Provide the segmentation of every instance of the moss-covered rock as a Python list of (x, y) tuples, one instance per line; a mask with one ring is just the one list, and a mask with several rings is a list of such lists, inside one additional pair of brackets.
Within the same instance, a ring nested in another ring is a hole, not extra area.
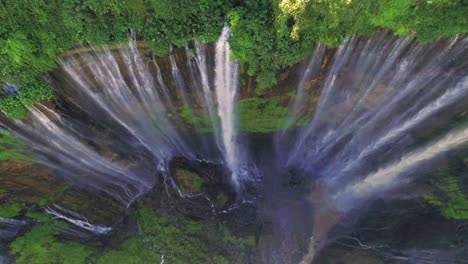
[(117, 202), (108, 198), (108, 196), (97, 193), (92, 193), (85, 190), (71, 187), (53, 199), (52, 203), (59, 206), (75, 212), (85, 217), (91, 223), (111, 226), (123, 218), (125, 209)]
[(439, 208), (444, 216), (451, 219), (468, 219), (468, 199), (466, 194), (462, 191), (456, 178), (449, 176), (443, 176), (442, 178), (432, 182), (437, 189), (437, 191), (424, 196), (427, 202)]
[(22, 209), (18, 204), (12, 203), (6, 203), (8, 204), (4, 204), (0, 205), (0, 217), (5, 218), (12, 218), (16, 216), (20, 213)]
[[(137, 212), (137, 220), (139, 233), (141, 242), (132, 241), (132, 240), (125, 242), (126, 249), (129, 250), (137, 244), (145, 244), (143, 251), (142, 256), (146, 256), (154, 260), (159, 260), (158, 255), (163, 254), (169, 263), (227, 263), (227, 261), (220, 253), (222, 252), (213, 249), (210, 245), (217, 244), (213, 242), (220, 239), (213, 230), (213, 226), (208, 224), (189, 220), (172, 217), (157, 215), (149, 208), (140, 208)], [(150, 250), (160, 254), (151, 254), (144, 250)]]
[(281, 105), (279, 96), (265, 99), (255, 97), (240, 100), (238, 104), (239, 114), (239, 129), (246, 132), (263, 133), (274, 132), (287, 124), (288, 120), (287, 118), (288, 108)]
[(186, 193), (196, 193), (201, 195), (191, 196), (190, 200), (169, 198), (171, 206), (176, 207), (178, 212), (198, 218), (211, 218), (213, 213), (212, 205), (218, 210), (230, 205), (235, 199), (235, 192), (229, 180), (228, 172), (223, 167), (216, 164), (194, 161), (183, 158), (176, 158), (170, 161), (170, 171), (181, 192)]
[(428, 185), (430, 186), (431, 191), (424, 195), (424, 199), (430, 204), (438, 208), (443, 216), (449, 219), (468, 219), (468, 177), (467, 179), (468, 164), (466, 161), (468, 154), (467, 149), (462, 149), (447, 157), (439, 166), (438, 170), (429, 175)]
[(21, 143), (10, 137), (9, 133), (0, 130), (0, 161), (13, 160), (19, 160), (23, 161), (32, 162), (32, 160), (28, 157), (18, 151), (18, 149), (25, 148), (25, 145)]
[(24, 263), (31, 264), (48, 264), (53, 263), (76, 264), (87, 263), (87, 259), (94, 251), (93, 249), (81, 243), (66, 241), (59, 241), (57, 237), (58, 232), (51, 223), (45, 223), (34, 226), (29, 232), (18, 238), (10, 244), (11, 249), (10, 252), (13, 255), (17, 255), (16, 263), (20, 264)]
[[(198, 132), (203, 132), (201, 133), (209, 132), (213, 132), (213, 125), (211, 120), (209, 116), (204, 113), (199, 113), (194, 111), (194, 110), (184, 106), (182, 106), (178, 108), (178, 114), (189, 128), (193, 128)], [(216, 119), (216, 124), (214, 124), (215, 127), (219, 125), (218, 119), (217, 121)], [(174, 117), (170, 116), (168, 117), (172, 118)]]
[(158, 249), (154, 247), (153, 240), (142, 237), (134, 237), (124, 242), (119, 248), (109, 251), (105, 253), (97, 259), (96, 263), (101, 264), (129, 264), (152, 263), (161, 263), (161, 255)]
[(204, 179), (197, 174), (188, 170), (184, 169), (176, 169), (174, 175), (181, 191), (184, 193), (189, 193), (200, 192), (203, 190), (202, 187), (205, 181)]
[(25, 215), (27, 217), (36, 221), (41, 222), (47, 222), (51, 220), (51, 216), (48, 214), (41, 212), (30, 210), (28, 210)]

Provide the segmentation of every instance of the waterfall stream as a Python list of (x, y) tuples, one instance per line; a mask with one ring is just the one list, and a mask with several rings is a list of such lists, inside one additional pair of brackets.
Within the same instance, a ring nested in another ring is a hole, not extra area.
[[(467, 145), (468, 137), (466, 123), (451, 124), (453, 117), (468, 110), (468, 37), (442, 39), (430, 44), (420, 44), (412, 37), (394, 37), (388, 32), (381, 32), (372, 36), (346, 39), (339, 48), (330, 53), (324, 45), (317, 46), (298, 81), (295, 96), (285, 103), (289, 110), (287, 122), (274, 133), (264, 135), (268, 144), (247, 144), (239, 130), (238, 115), (241, 81), (239, 65), (230, 58), (229, 27), (225, 26), (214, 48), (214, 56), (208, 56), (207, 45), (195, 41), (193, 48), (187, 47), (184, 55), (172, 54), (167, 58), (157, 58), (146, 50), (138, 49), (134, 40), (116, 49), (105, 47), (62, 59), (58, 75), (53, 77), (58, 109), (41, 104), (31, 107), (28, 121), (7, 120), (0, 126), (29, 147), (22, 151), (58, 175), (88, 188), (106, 193), (126, 206), (159, 183), (156, 174), (176, 157), (222, 163), (231, 176), (232, 186), (239, 192), (250, 173), (245, 164), (259, 160), (269, 164), (254, 164), (269, 170), (265, 177), (285, 177), (295, 170), (307, 175), (307, 183), (320, 183), (323, 191), (320, 195), (324, 202), (311, 203), (318, 213), (312, 218), (323, 224), (320, 212), (331, 212), (337, 217), (313, 232), (304, 262), (310, 262), (327, 233), (342, 216), (359, 209), (366, 202), (381, 198), (415, 180), (421, 167), (450, 151)], [(84, 217), (64, 208), (47, 208), (50, 214), (96, 233), (104, 234), (110, 231), (108, 227), (90, 224)], [(286, 208), (291, 200), (278, 197), (271, 202), (272, 211)], [(247, 160), (260, 147), (270, 157), (253, 161)], [(311, 109), (312, 94), (320, 94), (318, 104)], [(277, 225), (282, 228), (288, 224), (290, 214)], [(285, 186), (258, 190), (276, 192)], [(435, 132), (428, 139), (421, 135), (430, 130)], [(297, 120), (306, 117), (305, 124), (297, 124)], [(315, 227), (321, 225), (307, 222), (302, 224)]]
[[(66, 84), (57, 88), (56, 92), (77, 110), (90, 122), (97, 122), (96, 126), (113, 136), (108, 137), (92, 130), (78, 120), (72, 120), (44, 106), (39, 105), (31, 109), (31, 122), (12, 120), (4, 127), (16, 133), (16, 137), (31, 147), (29, 154), (42, 164), (79, 183), (104, 191), (126, 205), (155, 185), (152, 171), (157, 169), (159, 162), (169, 161), (173, 156), (184, 156), (190, 159), (212, 159), (215, 163), (219, 158), (209, 153), (218, 148), (231, 173), (234, 186), (239, 187), (238, 172), (238, 142), (236, 138), (235, 111), (235, 103), (238, 86), (238, 66), (230, 59), (228, 43), (229, 28), (225, 27), (216, 47), (215, 76), (214, 86), (209, 83), (205, 48), (201, 43), (196, 44), (196, 63), (189, 65), (192, 72), (192, 80), (185, 81), (174, 55), (169, 56), (171, 75), (175, 85), (176, 99), (172, 96), (158, 63), (153, 56), (150, 63), (137, 48), (134, 40), (130, 41), (129, 45), (120, 47), (117, 53), (105, 47), (95, 51), (63, 59), (61, 69), (66, 77)], [(211, 126), (214, 132), (210, 142), (206, 142), (206, 137), (188, 130), (178, 116), (178, 111), (188, 111), (193, 114), (195, 106), (201, 102), (206, 108), (211, 120)], [(115, 161), (108, 156), (122, 158)], [(217, 118), (221, 119), (221, 127), (218, 126)], [(187, 86), (187, 82), (200, 85)], [(189, 86), (197, 91), (189, 91)]]
[(218, 112), (221, 122), (221, 135), (218, 135), (222, 138), (223, 146), (223, 151), (226, 162), (232, 173), (232, 180), (237, 190), (239, 187), (239, 152), (235, 118), (235, 106), (238, 87), (239, 75), (239, 69), (238, 65), (230, 60), (229, 45), (227, 41), (229, 36), (229, 28), (225, 27), (222, 32), (220, 39), (216, 42), (215, 79), (215, 84)]

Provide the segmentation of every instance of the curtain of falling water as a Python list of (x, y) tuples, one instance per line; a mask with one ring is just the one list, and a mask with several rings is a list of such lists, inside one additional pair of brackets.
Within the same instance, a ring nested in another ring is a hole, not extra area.
[[(175, 56), (170, 56), (170, 76), (165, 76), (155, 60), (148, 63), (133, 42), (115, 52), (105, 48), (62, 61), (62, 68), (70, 84), (57, 88), (57, 93), (67, 101), (90, 121), (82, 123), (42, 106), (31, 108), (31, 121), (9, 121), (3, 126), (30, 147), (31, 154), (38, 162), (55, 169), (57, 173), (89, 187), (101, 190), (127, 204), (154, 185), (154, 171), (163, 163), (175, 156), (183, 156), (193, 159), (214, 157), (198, 149), (200, 135), (194, 136), (176, 114), (180, 107), (193, 108), (198, 101), (204, 106), (202, 110), (209, 115), (214, 132), (210, 144), (220, 153), (227, 167), (231, 170), (233, 184), (238, 187), (242, 179), (240, 171), (244, 157), (236, 126), (236, 99), (239, 82), (239, 67), (229, 58), (229, 28), (225, 27), (216, 45), (214, 69), (209, 69), (204, 46), (196, 42), (195, 63), (190, 65), (193, 80), (184, 80)], [(439, 140), (421, 146), (411, 136), (440, 115), (448, 115), (455, 109), (467, 109), (468, 86), (467, 82), (468, 40), (462, 37), (438, 41), (432, 44), (418, 44), (413, 37), (395, 38), (384, 32), (370, 37), (358, 37), (346, 40), (336, 52), (324, 76), (319, 104), (310, 122), (293, 135), (289, 129), (281, 132), (279, 143), (282, 150), (274, 160), (286, 167), (298, 168), (324, 182), (330, 192), (329, 197), (335, 204), (333, 210), (347, 211), (361, 202), (405, 183), (400, 176), (429, 160), (467, 142), (466, 128), (459, 128)], [(306, 103), (305, 80), (316, 76), (324, 53), (324, 47), (318, 46), (298, 87), (297, 98), (289, 105), (294, 119)], [(172, 78), (175, 91), (170, 90), (164, 79)], [(187, 83), (198, 83), (196, 90), (190, 92)], [(208, 76), (210, 71), (214, 71), (214, 84)], [(95, 126), (104, 133), (92, 132)]]
[[(227, 166), (236, 176), (236, 150), (234, 115), (234, 108), (238, 77), (238, 66), (230, 61), (229, 50), (227, 42), (229, 29), (225, 28), (217, 44), (216, 55), (216, 71), (217, 77), (215, 83), (216, 103), (208, 77), (205, 47), (197, 42), (197, 55), (196, 66), (198, 70), (192, 72), (191, 80), (184, 80), (174, 55), (170, 55), (171, 76), (175, 84), (175, 93), (178, 100), (173, 98), (164, 80), (160, 67), (154, 58), (149, 63), (146, 56), (138, 50), (134, 41), (130, 41), (129, 45), (120, 47), (116, 51), (104, 48), (64, 59), (61, 63), (61, 68), (68, 83), (56, 88), (58, 96), (69, 103), (73, 111), (80, 112), (86, 120), (74, 120), (40, 105), (31, 109), (31, 122), (9, 120), (3, 127), (29, 146), (30, 154), (40, 163), (55, 170), (58, 174), (90, 187), (104, 191), (123, 203), (128, 204), (153, 186), (155, 170), (174, 156), (184, 156), (190, 159), (210, 159), (217, 160), (219, 155), (213, 155), (204, 150), (220, 148), (219, 153), (223, 154)], [(202, 138), (206, 141), (207, 136), (201, 136), (193, 129), (189, 129), (177, 114), (180, 107), (191, 108), (198, 103), (207, 108), (215, 129), (210, 142), (200, 143)], [(222, 124), (220, 128), (214, 123), (215, 104)], [(187, 83), (199, 84), (190, 87), (195, 91), (188, 91)], [(233, 176), (233, 183), (237, 185), (237, 178)], [(94, 132), (96, 126), (103, 132)]]
[[(369, 38), (355, 38), (345, 41), (334, 56), (333, 63), (326, 74), (320, 101), (313, 118), (299, 133), (298, 137), (289, 141), (290, 146), (285, 155), (286, 165), (313, 171), (331, 185), (337, 188), (356, 176), (365, 174), (378, 168), (369, 165), (369, 158), (378, 156), (381, 160), (398, 158), (401, 152), (410, 151), (412, 142), (404, 140), (408, 133), (415, 132), (420, 127), (439, 114), (447, 112), (454, 105), (465, 106), (468, 93), (468, 79), (466, 72), (468, 51), (467, 50), (468, 40), (464, 38), (456, 38), (449, 40), (442, 40), (429, 45), (417, 44), (412, 37), (400, 38), (391, 37), (385, 32)], [(387, 150), (390, 145), (393, 149)]]
[(232, 180), (237, 190), (240, 186), (240, 182), (239, 159), (240, 158), (235, 119), (235, 109), (236, 97), (239, 84), (239, 66), (230, 60), (229, 44), (228, 44), (227, 40), (229, 36), (229, 28), (224, 26), (220, 39), (216, 42), (215, 79), (216, 97), (218, 105), (218, 114), (221, 120), (221, 126), (222, 128), (220, 137), (222, 138), (224, 155), (226, 162), (232, 173)]
[[(442, 134), (452, 116), (468, 109), (468, 38), (458, 37), (429, 44), (418, 44), (413, 37), (396, 38), (384, 32), (368, 38), (358, 37), (346, 40), (337, 51), (329, 68), (325, 74), (319, 104), (310, 122), (299, 130), (298, 134), (281, 133), (277, 136), (283, 144), (277, 160), (284, 161), (284, 166), (288, 167), (299, 168), (325, 184), (326, 196), (321, 198), (327, 203), (316, 202), (314, 206), (321, 206), (314, 220), (314, 229), (308, 254), (303, 258), (303, 263), (310, 262), (327, 232), (337, 220), (327, 220), (361, 206), (364, 202), (377, 197), (384, 197), (387, 193), (412, 181), (411, 174), (429, 161), (448, 151), (468, 144), (468, 130), (465, 123), (441, 136), (436, 140), (424, 143), (412, 137), (432, 126), (443, 123), (445, 128), (439, 127)], [(303, 94), (303, 86), (299, 84), (297, 94)], [(291, 109), (293, 116), (297, 110), (294, 103)], [(315, 66), (309, 64), (306, 74)]]

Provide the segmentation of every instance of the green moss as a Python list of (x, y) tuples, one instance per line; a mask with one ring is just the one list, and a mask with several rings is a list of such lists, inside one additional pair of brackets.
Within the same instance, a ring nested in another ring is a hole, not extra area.
[(126, 241), (117, 249), (108, 251), (97, 259), (97, 264), (130, 264), (153, 263), (160, 263), (161, 259), (161, 256), (158, 250), (153, 243), (154, 242), (150, 239), (138, 237), (130, 239)]
[(49, 222), (47, 221), (51, 220), (51, 216), (49, 214), (33, 211), (27, 211), (26, 214), (27, 217), (37, 220), (41, 222)]
[(241, 249), (245, 250), (249, 250), (253, 249), (256, 245), (256, 241), (254, 236), (247, 236), (249, 237), (242, 238), (240, 239), (239, 244)]
[[(288, 108), (281, 105), (279, 96), (264, 99), (257, 97), (243, 99), (238, 102), (239, 116), (238, 122), (240, 130), (245, 132), (262, 133), (266, 133), (273, 132), (285, 126), (288, 122)], [(213, 132), (213, 127), (210, 118), (206, 115), (195, 114), (191, 109), (184, 107), (179, 107), (179, 115), (185, 122), (189, 126), (200, 132)], [(217, 118), (215, 121), (214, 127), (218, 127), (221, 123)]]
[(240, 237), (233, 235), (227, 227), (223, 225), (220, 225), (219, 228), (220, 232), (222, 233), (224, 242), (225, 242), (227, 247), (233, 249), (231, 250), (237, 251), (241, 254), (249, 253), (250, 252), (254, 249), (256, 245), (256, 241), (254, 236), (250, 235), (251, 236)]
[[(232, 263), (224, 254), (231, 253), (235, 255), (232, 259), (240, 259), (239, 256), (243, 256), (244, 252), (251, 252), (255, 244), (255, 239), (251, 236), (243, 238), (238, 238), (232, 235), (226, 227), (208, 222), (199, 222), (173, 217), (161, 216), (153, 212), (151, 208), (142, 207), (137, 210), (136, 217), (138, 228), (138, 234), (122, 243), (118, 248), (111, 249), (96, 257), (96, 263), (103, 264), (107, 263), (111, 264), (142, 263), (159, 263), (161, 259), (161, 255), (164, 254), (164, 258), (167, 263), (183, 264), (188, 263), (202, 264), (209, 263), (219, 264)], [(245, 263), (236, 261), (234, 262)]]
[[(189, 127), (192, 127), (199, 132), (212, 132), (213, 130), (213, 125), (212, 125), (210, 117), (204, 114), (200, 115), (201, 114), (195, 114), (191, 109), (184, 106), (182, 106), (178, 108), (178, 113), (179, 115), (185, 122)], [(216, 122), (215, 126), (220, 123)]]
[(239, 101), (239, 126), (241, 130), (246, 132), (265, 133), (272, 132), (286, 125), (288, 121), (287, 116), (288, 112), (288, 108), (280, 105), (280, 98), (278, 96), (267, 99), (251, 98), (243, 99)]
[(25, 148), (26, 146), (20, 142), (17, 141), (11, 137), (10, 137), (8, 132), (4, 131), (0, 131), (0, 161), (11, 160), (21, 160), (31, 162), (33, 161), (28, 157), (18, 152), (18, 149)]
[(22, 208), (18, 205), (14, 203), (7, 203), (9, 204), (0, 205), (0, 217), (5, 218), (12, 218), (16, 216), (21, 212)]
[(175, 177), (180, 189), (183, 193), (187, 193), (200, 192), (202, 191), (202, 186), (204, 183), (204, 179), (202, 178), (197, 174), (187, 170), (183, 169), (177, 169), (175, 172)]
[(0, 148), (0, 161), (11, 160), (17, 160), (32, 161), (31, 159), (24, 155), (19, 153), (15, 150), (9, 149), (1, 149), (1, 146)]
[(147, 242), (146, 248), (151, 248), (154, 250), (163, 252), (170, 263), (225, 263), (225, 259), (208, 247), (210, 236), (215, 236), (216, 234), (209, 225), (188, 220), (184, 220), (175, 218), (156, 215), (150, 208), (140, 208), (137, 213), (137, 219), (140, 235), (142, 235), (142, 240)]
[(223, 207), (228, 203), (228, 199), (230, 199), (222, 192), (221, 192), (216, 196), (215, 203), (216, 204), (218, 208), (222, 208)]
[(44, 224), (36, 225), (26, 234), (18, 238), (10, 244), (10, 253), (13, 255), (17, 255), (16, 263), (21, 264), (45, 264), (54, 263), (75, 264), (86, 263), (89, 256), (93, 253), (92, 249), (78, 242), (62, 242), (58, 241), (56, 236), (58, 233), (50, 222)]
[(451, 175), (445, 170), (439, 170), (437, 179), (432, 181), (432, 185), (437, 189), (432, 193), (426, 194), (424, 197), (427, 202), (440, 209), (443, 216), (450, 219), (468, 219), (468, 196), (463, 192), (459, 182), (456, 178)]
[(457, 195), (459, 196), (455, 196), (450, 199), (447, 205), (443, 210), (443, 215), (447, 217), (447, 218), (458, 219), (468, 219), (468, 199), (463, 195)]

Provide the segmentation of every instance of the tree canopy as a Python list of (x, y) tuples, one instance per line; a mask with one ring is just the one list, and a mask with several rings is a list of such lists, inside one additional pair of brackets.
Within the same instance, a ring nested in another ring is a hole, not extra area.
[[(284, 68), (304, 60), (318, 42), (334, 47), (339, 45), (343, 38), (358, 34), (368, 34), (379, 29), (388, 29), (399, 35), (415, 34), (420, 41), (431, 41), (440, 37), (449, 37), (468, 32), (468, 2), (460, 0), (235, 0), (44, 0), (0, 0), (0, 84), (8, 82), (18, 86), (31, 102), (50, 97), (45, 90), (41, 76), (57, 66), (57, 57), (60, 53), (77, 45), (117, 44), (126, 42), (132, 28), (158, 56), (168, 55), (171, 45), (182, 46), (195, 39), (205, 42), (215, 41), (226, 22), (231, 26), (230, 43), (233, 57), (240, 63), (248, 66), (248, 74), (256, 77), (256, 89), (266, 89), (276, 83), (276, 75)], [(18, 99), (0, 98), (0, 108), (5, 111), (8, 107), (23, 107), (24, 102)]]

